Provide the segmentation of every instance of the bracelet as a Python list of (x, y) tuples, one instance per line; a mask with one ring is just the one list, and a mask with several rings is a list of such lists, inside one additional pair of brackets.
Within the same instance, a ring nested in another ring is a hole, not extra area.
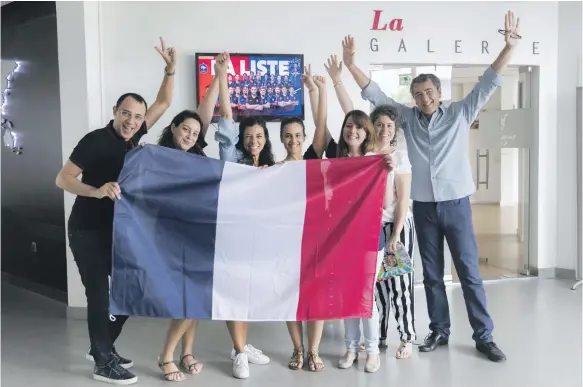
[(317, 88), (312, 88), (314, 89), (309, 89), (308, 88), (309, 92), (313, 92), (317, 91)]
[(333, 84), (333, 87), (335, 87), (343, 83), (342, 80), (339, 81)]
[(175, 70), (172, 72), (170, 73), (165, 67), (165, 71), (164, 69), (166, 75), (169, 76), (173, 76), (175, 74)]
[(518, 34), (514, 33), (513, 32), (509, 30), (499, 29), (498, 32), (503, 35), (505, 35), (508, 33), (510, 33), (510, 37), (514, 39), (522, 39), (522, 36)]

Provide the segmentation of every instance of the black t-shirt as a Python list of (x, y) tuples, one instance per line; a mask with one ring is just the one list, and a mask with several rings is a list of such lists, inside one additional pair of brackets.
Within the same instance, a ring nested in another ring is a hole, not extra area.
[(254, 96), (250, 94), (247, 100), (247, 104), (252, 105), (260, 105), (260, 102), (259, 95), (257, 94)]
[[(69, 160), (83, 170), (81, 182), (99, 189), (105, 183), (117, 181), (125, 160), (126, 153), (137, 145), (142, 136), (147, 133), (147, 126), (145, 121), (131, 140), (126, 142), (113, 128), (113, 120), (106, 127), (89, 132), (79, 142), (70, 155)], [(69, 229), (78, 230), (103, 230), (108, 231), (113, 228), (114, 202), (106, 197), (101, 199), (77, 196), (68, 222)]]
[[(337, 146), (336, 142), (332, 139), (331, 139), (325, 152), (327, 158), (336, 158)], [(311, 144), (304, 154), (303, 157), (304, 160), (315, 159), (319, 159), (312, 145)]]

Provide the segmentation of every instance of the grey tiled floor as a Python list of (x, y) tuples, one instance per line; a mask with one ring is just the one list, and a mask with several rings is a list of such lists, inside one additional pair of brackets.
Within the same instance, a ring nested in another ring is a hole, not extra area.
[[(294, 372), (286, 367), (292, 349), (284, 323), (255, 323), (250, 325), (249, 342), (262, 349), (273, 359), (270, 365), (251, 367), (251, 377), (243, 381), (230, 377), (231, 364), (228, 358), (230, 341), (224, 322), (201, 322), (194, 354), (205, 363), (203, 372), (177, 385), (220, 386), (320, 386), (337, 386), (478, 387), (482, 386), (577, 387), (582, 386), (582, 319), (582, 292), (569, 290), (569, 281), (527, 279), (486, 284), (490, 311), (496, 322), (495, 339), (510, 358), (506, 363), (495, 364), (483, 359), (474, 349), (460, 287), (449, 288), (453, 332), (449, 347), (427, 354), (419, 354), (416, 348), (412, 359), (397, 361), (394, 357), (397, 339), (394, 331), (390, 339), (390, 347), (382, 356), (382, 368), (375, 374), (364, 374), (362, 363), (350, 370), (339, 370), (333, 365), (343, 352), (343, 329), (340, 321), (326, 324), (321, 352), (327, 367), (322, 373)], [(106, 385), (91, 379), (92, 365), (83, 358), (88, 342), (85, 321), (68, 319), (63, 305), (3, 284), (2, 289), (2, 337), (1, 378), (2, 386), (82, 387)], [(145, 386), (167, 385), (156, 366), (156, 359), (163, 341), (167, 321), (154, 319), (135, 318), (128, 321), (117, 346), (122, 355), (132, 358), (136, 364), (134, 370), (139, 377), (138, 385)], [(417, 329), (421, 340), (426, 333), (428, 322), (423, 290), (419, 287), (416, 292)]]

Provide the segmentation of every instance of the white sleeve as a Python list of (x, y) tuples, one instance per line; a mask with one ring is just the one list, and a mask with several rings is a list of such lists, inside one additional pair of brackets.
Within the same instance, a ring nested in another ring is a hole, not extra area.
[(399, 151), (395, 151), (395, 159), (396, 163), (395, 174), (411, 174), (412, 172), (412, 168), (409, 160), (408, 153), (406, 150), (397, 150)]

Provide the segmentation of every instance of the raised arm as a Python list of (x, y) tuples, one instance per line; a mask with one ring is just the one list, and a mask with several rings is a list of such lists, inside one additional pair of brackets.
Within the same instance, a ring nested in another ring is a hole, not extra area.
[(318, 90), (319, 97), (318, 100), (318, 108), (316, 124), (316, 128), (312, 145), (315, 152), (319, 158), (321, 158), (328, 144), (331, 137), (327, 128), (327, 94), (325, 78), (321, 76), (314, 76), (313, 78)]
[(505, 45), (498, 57), (492, 64), (491, 67), (497, 74), (502, 74), (506, 69), (515, 47), (517, 43), (521, 38), (519, 34), (519, 18), (515, 18), (514, 12), (509, 11), (505, 16), (505, 28), (504, 32), (505, 40)]
[(238, 141), (238, 128), (233, 120), (233, 116), (228, 89), (227, 69), (230, 59), (229, 54), (223, 53), (217, 56), (217, 60), (215, 64), (215, 70), (216, 76), (219, 80), (219, 95), (220, 113), (221, 117), (218, 124), (218, 129), (215, 133), (215, 139), (219, 144), (219, 155), (221, 160), (233, 162), (238, 162), (238, 155), (235, 146)]
[(150, 129), (160, 118), (172, 103), (172, 99), (174, 86), (174, 78), (176, 58), (176, 50), (172, 47), (166, 48), (163, 38), (160, 37), (161, 47), (155, 47), (158, 52), (162, 57), (166, 64), (164, 77), (155, 101), (146, 112), (145, 121), (148, 129)]
[[(318, 128), (318, 121), (320, 94), (320, 89), (314, 81), (314, 77), (311, 72), (311, 64), (304, 68), (304, 74), (302, 74), (302, 80), (304, 84), (309, 90), (309, 98), (315, 127), (317, 132)], [(323, 129), (325, 133), (325, 147), (327, 147), (331, 140), (332, 136), (327, 126), (323, 127), (324, 128)], [(326, 126), (326, 120), (323, 121)]]
[(520, 38), (519, 31), (519, 19), (515, 19), (513, 13), (509, 11), (505, 16), (505, 30), (500, 32), (505, 32), (505, 40), (506, 44), (497, 58), (485, 71), (479, 81), (468, 95), (463, 99), (457, 103), (460, 107), (465, 117), (468, 122), (473, 122), (481, 110), (488, 102), (490, 98), (497, 88), (502, 85), (503, 81), (502, 74), (506, 69), (516, 44)]
[(228, 120), (233, 120), (233, 115), (228, 88), (227, 70), (230, 59), (229, 53), (222, 53), (217, 56), (215, 64), (215, 78), (219, 78), (219, 96), (220, 114), (223, 119)]
[(356, 66), (355, 61), (355, 47), (354, 38), (349, 35), (345, 37), (342, 43), (343, 51), (343, 58), (344, 64), (362, 91), (361, 94), (364, 99), (370, 101), (374, 106), (385, 105), (390, 105), (397, 109), (400, 115), (404, 117), (412, 108), (398, 102), (386, 95), (375, 82), (370, 79), (367, 75)]
[(326, 64), (325, 63), (325, 67), (332, 81), (334, 89), (336, 93), (338, 100), (345, 115), (354, 109), (353, 103), (347, 91), (342, 82), (341, 76), (342, 70), (342, 62), (338, 62), (336, 55), (331, 55)]
[(318, 89), (315, 83), (314, 84), (313, 76), (311, 72), (311, 65), (309, 65), (304, 67), (304, 74), (301, 75), (302, 82), (308, 91), (309, 100), (314, 123), (315, 125), (317, 121), (318, 101)]
[(203, 127), (201, 130), (200, 137), (205, 138), (207, 132), (213, 117), (217, 98), (219, 94), (219, 80), (215, 73), (215, 76), (212, 81), (207, 91), (201, 104), (197, 107), (197, 112), (200, 116), (203, 122)]

